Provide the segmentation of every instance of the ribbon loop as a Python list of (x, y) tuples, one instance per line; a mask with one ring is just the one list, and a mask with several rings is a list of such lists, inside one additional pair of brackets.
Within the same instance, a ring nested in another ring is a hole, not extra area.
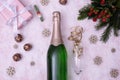
[(21, 17), (20, 16), (20, 15), (26, 12), (27, 12), (27, 11), (32, 9), (31, 6), (27, 6), (25, 7), (20, 11), (18, 11), (18, 6), (16, 5), (12, 5), (12, 2), (15, 0), (6, 0), (8, 1), (4, 0), (0, 0), (0, 1), (2, 4), (0, 7), (0, 13), (3, 9), (7, 9), (11, 12), (13, 12), (13, 16), (8, 20), (6, 24), (9, 26), (13, 26), (13, 30), (15, 34), (18, 33), (18, 20), (20, 19), (21, 20), (25, 20)]

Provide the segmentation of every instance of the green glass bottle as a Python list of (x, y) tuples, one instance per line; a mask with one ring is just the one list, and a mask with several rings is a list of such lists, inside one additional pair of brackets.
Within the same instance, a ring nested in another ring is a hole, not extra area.
[(48, 51), (47, 58), (47, 80), (67, 80), (67, 53), (64, 45), (62, 40), (60, 26), (60, 12), (56, 11), (54, 12), (53, 13), (53, 32), (52, 37), (51, 44)]

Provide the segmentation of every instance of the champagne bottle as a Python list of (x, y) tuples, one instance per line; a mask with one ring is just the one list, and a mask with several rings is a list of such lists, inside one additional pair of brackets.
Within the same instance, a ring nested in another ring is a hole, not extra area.
[(62, 40), (60, 26), (60, 12), (56, 11), (54, 12), (53, 13), (53, 30), (51, 44), (48, 51), (47, 58), (47, 80), (67, 80), (67, 53), (64, 45)]

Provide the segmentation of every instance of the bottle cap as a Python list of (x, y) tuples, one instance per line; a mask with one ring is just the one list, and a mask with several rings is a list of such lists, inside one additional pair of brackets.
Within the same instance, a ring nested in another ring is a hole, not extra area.
[(59, 11), (55, 11), (54, 13), (53, 11), (53, 21), (56, 20), (60, 20), (60, 16), (61, 16)]

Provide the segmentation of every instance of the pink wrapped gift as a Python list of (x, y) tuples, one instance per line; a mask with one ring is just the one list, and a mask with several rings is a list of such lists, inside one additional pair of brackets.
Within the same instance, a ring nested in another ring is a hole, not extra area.
[[(22, 3), (18, 0), (10, 0), (4, 1), (6, 0), (0, 0), (0, 15), (2, 15), (7, 23), (7, 24), (12, 25), (16, 19), (14, 18), (18, 18), (17, 19), (18, 24), (17, 22), (18, 28), (20, 28), (26, 24), (32, 17), (32, 15)], [(15, 7), (17, 7), (17, 10), (18, 14), (15, 13), (14, 8)]]

